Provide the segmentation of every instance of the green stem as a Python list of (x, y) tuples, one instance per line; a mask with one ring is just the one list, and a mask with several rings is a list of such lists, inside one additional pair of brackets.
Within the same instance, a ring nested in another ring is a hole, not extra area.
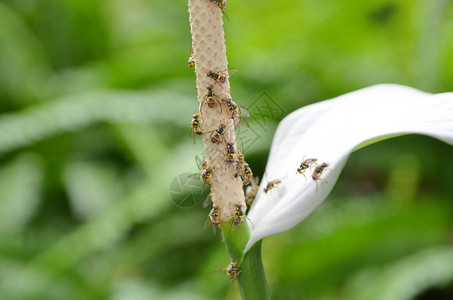
[(250, 233), (247, 222), (242, 222), (244, 223), (231, 230), (232, 223), (232, 219), (231, 221), (222, 223), (221, 228), (224, 242), (228, 252), (232, 261), (241, 262), (243, 258), (243, 251), (250, 237)]
[(241, 267), (241, 272), (239, 278), (239, 286), (241, 294), (242, 299), (246, 300), (251, 299), (270, 299), (270, 297), (263, 266), (261, 258), (261, 241), (259, 241), (246, 253), (243, 259)]
[(243, 256), (243, 251), (249, 238), (250, 234), (247, 222), (244, 223), (233, 231), (230, 230), (232, 221), (221, 224), (221, 228), (225, 244), (225, 245), (232, 260), (240, 264), (240, 272), (238, 278), (239, 287), (242, 299), (245, 300), (253, 300), (258, 299), (263, 300), (270, 299), (269, 292), (267, 285), (265, 274), (261, 258), (261, 241), (257, 243)]

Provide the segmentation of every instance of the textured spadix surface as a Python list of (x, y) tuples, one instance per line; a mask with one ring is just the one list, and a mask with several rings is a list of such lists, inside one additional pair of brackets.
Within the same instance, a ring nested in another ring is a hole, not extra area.
[[(225, 125), (224, 140), (232, 143), (236, 141), (233, 122), (228, 113), (228, 109), (222, 100), (230, 96), (230, 90), (228, 78), (228, 64), (227, 60), (221, 8), (215, 3), (205, 0), (188, 0), (189, 18), (191, 27), (193, 55), (195, 59), (196, 85), (198, 93), (199, 108), (205, 146), (206, 159), (209, 167), (215, 168), (211, 178), (211, 185), (212, 199), (218, 209), (221, 221), (228, 221), (234, 216), (236, 209), (236, 204), (241, 204), (244, 210), (246, 207), (242, 187), (242, 183), (239, 177), (235, 177), (235, 169), (225, 164), (226, 150), (225, 141), (217, 144), (209, 140), (221, 124)], [(209, 108), (206, 104), (207, 85), (213, 85), (216, 108)], [(226, 76), (226, 81), (220, 84), (206, 75), (211, 70)]]
[[(453, 93), (429, 94), (409, 87), (387, 84), (383, 84), (366, 88), (343, 95), (333, 99), (304, 107), (292, 113), (281, 122), (275, 134), (264, 176), (257, 196), (248, 216), (252, 224), (251, 236), (246, 249), (262, 238), (289, 230), (302, 221), (316, 209), (329, 194), (346, 162), (349, 155), (353, 150), (393, 135), (414, 133), (432, 136), (453, 145)], [(318, 164), (325, 162), (331, 165), (322, 173), (321, 180), (315, 181), (311, 178), (311, 171), (307, 170), (305, 176), (295, 173), (301, 162), (308, 158), (318, 158)], [(274, 179), (280, 179), (283, 183), (266, 194), (262, 191), (267, 182)]]

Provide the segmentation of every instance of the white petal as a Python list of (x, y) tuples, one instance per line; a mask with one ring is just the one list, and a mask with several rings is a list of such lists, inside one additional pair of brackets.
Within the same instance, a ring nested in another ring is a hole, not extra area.
[[(251, 236), (246, 251), (257, 241), (267, 236), (287, 231), (299, 223), (315, 210), (329, 194), (346, 162), (348, 155), (358, 146), (372, 139), (397, 134), (415, 133), (430, 135), (453, 145), (453, 93), (431, 95), (412, 88), (396, 85), (384, 84), (370, 87), (343, 95), (339, 97), (302, 108), (287, 116), (280, 124), (275, 134), (265, 174), (258, 194), (248, 216), (251, 222)], [(331, 166), (322, 173), (322, 180), (314, 181), (311, 177), (311, 173), (308, 169), (305, 177), (295, 172), (304, 158), (318, 158), (318, 164), (326, 162)], [(282, 183), (265, 195), (263, 189), (272, 179), (281, 179)]]

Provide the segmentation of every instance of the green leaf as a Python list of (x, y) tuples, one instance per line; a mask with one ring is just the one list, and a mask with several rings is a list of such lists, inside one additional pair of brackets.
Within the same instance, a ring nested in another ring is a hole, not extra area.
[(0, 233), (4, 233), (11, 234), (23, 230), (27, 224), (35, 214), (41, 199), (40, 193), (42, 188), (42, 184), (43, 178), (41, 161), (36, 155), (30, 154), (23, 154), (7, 165), (0, 170), (0, 201)]
[(121, 181), (118, 175), (112, 167), (91, 162), (73, 162), (68, 165), (65, 170), (64, 179), (72, 207), (78, 217), (83, 220), (87, 220), (92, 219), (106, 211), (118, 200), (121, 193)]

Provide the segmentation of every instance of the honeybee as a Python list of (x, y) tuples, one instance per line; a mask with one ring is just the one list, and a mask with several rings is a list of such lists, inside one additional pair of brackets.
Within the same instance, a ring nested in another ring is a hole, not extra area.
[(248, 124), (243, 117), (246, 116), (250, 116), (250, 112), (245, 108), (241, 106), (236, 104), (232, 99), (233, 98), (229, 97), (225, 99), (223, 99), (223, 100), (227, 106), (230, 117), (234, 122), (236, 128), (238, 127), (241, 121), (241, 118), (245, 123), (248, 128)]
[(241, 150), (238, 149), (237, 153), (236, 168), (236, 174), (233, 176), (236, 178), (240, 176), (244, 177), (243, 178), (243, 185), (248, 185), (253, 179), (253, 173), (248, 163), (244, 160), (244, 156)]
[(245, 161), (243, 152), (238, 147), (237, 152), (237, 160), (240, 164), (240, 165), (242, 169), (242, 165)]
[(242, 176), (243, 181), (243, 185), (248, 185), (252, 180), (253, 182), (253, 173), (248, 163), (244, 160), (244, 156), (241, 150), (239, 149), (237, 150), (236, 171), (235, 178)]
[(190, 56), (187, 63), (188, 63), (188, 66), (192, 68), (193, 67), (195, 66), (195, 59), (193, 49), (193, 44), (191, 44), (190, 51)]
[(231, 74), (232, 74), (238, 70), (238, 69), (233, 68), (235, 69), (228, 69), (221, 71), (217, 71), (217, 72), (210, 70), (207, 73), (207, 77), (211, 78), (216, 82), (220, 84), (221, 84), (225, 83), (228, 77), (228, 75), (223, 74), (228, 72), (227, 71)]
[(224, 139), (224, 137), (223, 135), (225, 131), (226, 125), (224, 124), (220, 124), (219, 129), (216, 130), (214, 134), (213, 133), (210, 139), (212, 143), (220, 144)]
[(253, 178), (253, 174), (251, 168), (250, 168), (248, 163), (244, 162), (243, 165), (242, 171), (244, 176), (243, 185), (248, 185), (251, 181)]
[(227, 145), (227, 157), (226, 162), (229, 164), (233, 163), (236, 152), (235, 148), (234, 143), (228, 142)]
[(207, 228), (209, 225), (210, 222), (213, 226), (214, 234), (216, 233), (216, 226), (218, 226), (222, 223), (221, 222), (219, 218), (219, 208), (215, 205), (214, 205), (203, 224), (203, 228)]
[(204, 183), (210, 185), (211, 183), (211, 176), (213, 172), (213, 168), (208, 167), (204, 169), (203, 169), (200, 174), (200, 177)]
[(188, 62), (188, 66), (190, 67), (194, 67), (195, 65), (195, 59), (193, 55), (193, 54), (189, 57)]
[(192, 118), (191, 127), (192, 128), (191, 135), (195, 144), (196, 138), (195, 134), (201, 136), (202, 134), (200, 123), (200, 113), (195, 113)]
[(314, 180), (319, 180), (325, 168), (329, 167), (329, 164), (325, 162), (323, 162), (323, 163), (315, 168), (312, 174), (313, 181)]
[(234, 261), (232, 263), (228, 265), (225, 269), (222, 269), (214, 272), (223, 272), (227, 274), (230, 279), (235, 280), (237, 279), (241, 271), (239, 269), (240, 267), (238, 263)]
[(216, 103), (214, 101), (215, 94), (214, 93), (214, 86), (212, 85), (207, 85), (207, 95), (206, 93), (207, 103), (208, 107), (212, 108), (215, 107)]
[(219, 211), (218, 207), (214, 205), (212, 209), (209, 214), (209, 218), (211, 223), (215, 226), (219, 226), (221, 222), (219, 218)]
[(223, 14), (228, 21), (230, 21), (229, 17), (226, 11), (226, 0), (210, 0), (210, 2), (214, 2), (215, 3), (220, 7)]
[(258, 185), (259, 179), (257, 176), (255, 179), (251, 181), (252, 185), (247, 187), (246, 189), (245, 196), (245, 200), (246, 204), (250, 207), (252, 204), (257, 193), (258, 193), (259, 187)]
[(238, 147), (237, 152), (236, 167), (236, 171), (235, 178), (239, 177), (239, 176), (243, 175), (243, 164), (245, 163), (244, 156), (241, 150)]
[(236, 172), (234, 176), (236, 178), (242, 175), (243, 174), (242, 167), (242, 163), (238, 158), (236, 161)]
[(224, 83), (226, 82), (227, 77), (219, 73), (215, 72), (211, 70), (209, 70), (207, 74), (207, 77), (209, 77), (213, 79), (217, 82)]
[(305, 176), (304, 174), (307, 169), (314, 163), (316, 163), (317, 159), (315, 158), (310, 158), (305, 160), (300, 164), (300, 166), (296, 172)]
[(210, 0), (210, 2), (214, 2), (215, 3), (222, 9), (226, 7), (226, 0)]
[(196, 158), (197, 164), (201, 172), (189, 175), (189, 177), (197, 177), (201, 179), (203, 183), (201, 193), (203, 193), (205, 185), (210, 185), (211, 183), (211, 177), (213, 173), (214, 169), (214, 167), (208, 167), (208, 165), (207, 161), (204, 161), (200, 166), (201, 160), (197, 155)]
[(220, 113), (222, 113), (222, 107), (220, 101), (219, 101), (215, 98), (214, 87), (213, 85), (207, 85), (207, 93), (205, 96), (205, 100), (202, 102), (200, 110), (201, 111), (204, 105), (207, 104), (209, 108), (213, 108), (218, 104), (220, 108)]
[(233, 231), (237, 226), (241, 225), (245, 216), (244, 212), (243, 212), (241, 204), (237, 203), (234, 205), (236, 206), (236, 210), (235, 214), (233, 218), (233, 222), (231, 227), (231, 231)]
[(272, 189), (276, 187), (277, 185), (281, 184), (281, 180), (277, 179), (276, 180), (272, 180), (268, 182), (267, 186), (264, 188), (264, 192), (267, 193)]

